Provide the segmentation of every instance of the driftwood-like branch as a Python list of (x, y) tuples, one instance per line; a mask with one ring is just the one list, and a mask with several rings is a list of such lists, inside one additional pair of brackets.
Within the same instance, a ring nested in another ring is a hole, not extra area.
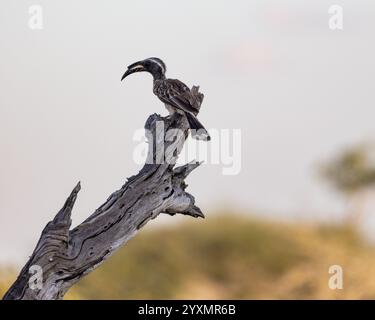
[[(131, 238), (149, 221), (155, 218), (161, 213), (173, 215), (178, 213), (195, 217), (205, 217), (195, 203), (194, 197), (185, 191), (186, 187), (184, 180), (192, 170), (197, 167), (200, 163), (191, 163), (175, 168), (175, 163), (187, 137), (189, 128), (185, 117), (176, 113), (169, 117), (164, 117), (154, 114), (149, 117), (145, 126), (149, 146), (147, 162), (138, 174), (130, 178), (122, 188), (111, 195), (107, 201), (82, 223), (70, 231), (72, 210), (80, 188), (80, 183), (76, 186), (62, 208), (51, 222), (47, 224), (32, 255), (15, 282), (5, 295), (3, 299), (17, 300), (62, 299), (67, 290), (84, 276), (97, 267), (117, 249), (123, 245)], [(189, 99), (199, 107), (203, 99), (203, 94), (199, 93), (198, 87), (192, 87)], [(42, 271), (39, 275), (35, 274), (38, 270)]]

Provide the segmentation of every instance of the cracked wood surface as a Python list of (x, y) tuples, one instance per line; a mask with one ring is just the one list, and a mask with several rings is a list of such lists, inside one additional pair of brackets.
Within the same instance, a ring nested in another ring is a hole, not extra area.
[[(116, 250), (123, 245), (139, 231), (146, 223), (155, 218), (161, 213), (172, 215), (179, 213), (196, 217), (205, 217), (200, 209), (196, 206), (194, 197), (185, 191), (187, 186), (184, 180), (200, 163), (190, 163), (180, 167), (175, 167), (175, 163), (188, 135), (189, 127), (185, 117), (177, 113), (169, 117), (162, 117), (156, 114), (151, 115), (148, 119), (145, 126), (149, 148), (146, 163), (138, 174), (129, 178), (122, 188), (114, 192), (105, 203), (83, 222), (75, 228), (70, 231), (72, 209), (81, 187), (78, 183), (55, 218), (46, 225), (35, 249), (29, 260), (21, 271), (17, 279), (2, 299), (13, 300), (42, 300), (61, 299), (70, 287), (91, 271), (96, 268)], [(36, 288), (29, 284), (32, 275), (29, 269), (35, 266), (40, 267), (42, 271), (42, 286)], [(203, 98), (198, 87), (193, 87), (190, 92), (189, 100), (200, 108)]]

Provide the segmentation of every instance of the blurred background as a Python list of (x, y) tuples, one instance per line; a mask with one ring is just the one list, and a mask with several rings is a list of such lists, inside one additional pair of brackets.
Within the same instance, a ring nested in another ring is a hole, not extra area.
[[(0, 178), (0, 296), (4, 293), (33, 250), (44, 226), (55, 215), (78, 180), (84, 185), (73, 212), (73, 225), (79, 224), (142, 166), (134, 160), (133, 151), (139, 143), (133, 134), (142, 127), (148, 115), (155, 112), (166, 114), (164, 107), (152, 94), (152, 77), (141, 72), (121, 84), (120, 77), (130, 63), (152, 56), (161, 57), (167, 64), (167, 76), (179, 79), (189, 85), (199, 85), (205, 96), (200, 115), (201, 120), (210, 131), (229, 129), (230, 133), (239, 128), (241, 134), (241, 150), (233, 155), (241, 164), (240, 172), (225, 176), (222, 169), (231, 165), (223, 157), (217, 164), (209, 160), (189, 177), (189, 189), (206, 215), (206, 220), (192, 220), (185, 217), (161, 216), (147, 225), (137, 236), (102, 266), (73, 288), (66, 298), (96, 299), (163, 298), (275, 298), (375, 298), (375, 191), (375, 159), (374, 56), (375, 4), (368, 0), (346, 1), (246, 0), (226, 1), (110, 1), (3, 0), (0, 5), (0, 145), (1, 155)], [(344, 272), (344, 288), (340, 290), (329, 289), (330, 265), (340, 265)], [(30, 28), (31, 5), (42, 7), (43, 21), (41, 30)], [(329, 24), (334, 14), (330, 9), (333, 4), (343, 9), (343, 29), (332, 29)]]

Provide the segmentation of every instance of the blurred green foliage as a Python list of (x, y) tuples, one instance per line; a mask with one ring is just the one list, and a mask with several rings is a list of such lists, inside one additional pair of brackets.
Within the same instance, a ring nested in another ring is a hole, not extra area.
[[(194, 220), (179, 216), (186, 222), (154, 227), (149, 225), (101, 266), (73, 287), (66, 296), (67, 299), (252, 299), (270, 298), (275, 299), (375, 298), (375, 278), (372, 273), (375, 266), (375, 255), (373, 248), (364, 244), (359, 235), (349, 225), (324, 225), (290, 224), (282, 222), (271, 222), (228, 213), (224, 215), (208, 215), (207, 220)], [(332, 291), (327, 285), (329, 277), (328, 268), (335, 263), (341, 265), (345, 271), (345, 290)], [(0, 277), (0, 294), (2, 294), (14, 279), (8, 275), (7, 279)]]
[(345, 151), (341, 154), (322, 167), (322, 175), (329, 181), (340, 191), (347, 193), (356, 192), (375, 184), (375, 169), (374, 146), (362, 144), (362, 145), (356, 146)]
[(224, 288), (231, 288), (231, 297), (236, 298), (246, 298), (248, 289), (257, 289), (249, 287), (245, 291), (243, 286), (248, 284), (260, 271), (269, 277), (275, 277), (284, 272), (292, 265), (306, 258), (303, 253), (303, 249), (291, 240), (286, 231), (270, 224), (259, 223), (234, 216), (218, 217), (204, 221), (197, 220), (181, 225), (148, 232), (142, 232), (124, 248), (117, 253), (103, 266), (94, 272), (79, 284), (78, 292), (89, 298), (124, 298), (139, 299), (144, 298), (155, 299), (159, 298), (166, 299), (174, 298), (177, 292), (182, 291), (188, 278), (202, 278), (211, 283)]

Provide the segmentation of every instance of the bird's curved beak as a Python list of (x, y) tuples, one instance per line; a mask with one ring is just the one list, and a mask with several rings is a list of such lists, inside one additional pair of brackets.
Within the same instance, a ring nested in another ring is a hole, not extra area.
[(136, 72), (146, 71), (146, 69), (143, 65), (143, 62), (141, 61), (137, 62), (132, 64), (133, 65), (128, 66), (128, 70), (124, 73), (121, 79), (121, 81), (127, 77), (129, 75)]

